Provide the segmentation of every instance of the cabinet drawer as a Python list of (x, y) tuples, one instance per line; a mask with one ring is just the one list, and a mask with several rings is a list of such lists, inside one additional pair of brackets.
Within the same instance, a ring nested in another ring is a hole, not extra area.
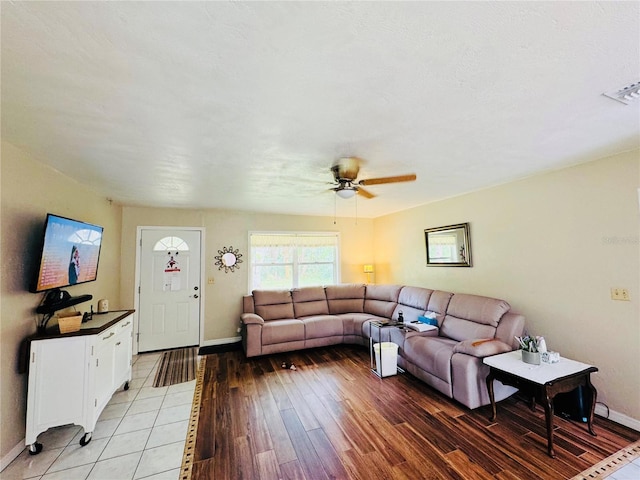
[(104, 331), (104, 332), (100, 333), (97, 339), (98, 346), (105, 342), (113, 341), (114, 337), (117, 335), (118, 331), (118, 325), (115, 325)]
[(121, 331), (128, 328), (132, 330), (132, 325), (133, 321), (131, 316), (129, 316), (118, 323), (116, 327), (117, 327), (119, 331)]

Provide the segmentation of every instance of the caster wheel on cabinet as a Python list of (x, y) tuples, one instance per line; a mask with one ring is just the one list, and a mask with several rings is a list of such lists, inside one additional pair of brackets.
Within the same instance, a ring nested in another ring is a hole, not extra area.
[(92, 434), (90, 433), (85, 433), (81, 438), (79, 442), (79, 443), (82, 447), (86, 446), (90, 442), (92, 438)]
[(40, 443), (36, 442), (30, 445), (28, 450), (30, 455), (36, 455), (40, 453), (43, 449), (43, 445)]

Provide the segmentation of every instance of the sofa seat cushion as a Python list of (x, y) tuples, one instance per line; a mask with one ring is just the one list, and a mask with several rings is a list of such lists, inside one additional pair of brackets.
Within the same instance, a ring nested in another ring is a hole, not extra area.
[[(370, 323), (375, 321), (384, 322), (388, 322), (390, 318), (381, 317), (373, 315), (368, 315), (367, 319), (362, 323), (361, 335), (368, 340), (371, 336), (373, 331), (374, 338), (377, 342), (378, 336), (378, 327), (372, 327)], [(388, 331), (391, 328), (382, 328), (383, 333), (387, 331), (385, 335), (383, 335), (383, 341), (389, 341), (388, 338), (389, 338)], [(397, 328), (396, 326), (392, 328)]]
[(252, 293), (254, 298), (255, 312), (265, 320), (273, 320), (295, 318), (291, 293), (289, 290), (270, 291), (268, 290), (254, 290)]
[(296, 318), (306, 317), (314, 315), (329, 315), (329, 309), (324, 288), (322, 287), (305, 287), (303, 288), (295, 289), (291, 292), (294, 310)]
[(345, 313), (336, 315), (339, 319), (340, 318), (343, 324), (343, 331), (344, 335), (356, 335), (362, 337), (363, 335), (363, 323), (372, 318), (372, 315), (368, 314), (360, 313)]
[(406, 339), (404, 345), (404, 349), (405, 357), (418, 367), (437, 377), (448, 384), (452, 384), (451, 367), (451, 359), (456, 342), (442, 337), (413, 336)]
[(305, 339), (308, 340), (314, 338), (320, 338), (334, 336), (343, 336), (343, 323), (341, 319), (336, 316), (330, 315), (319, 315), (315, 316), (307, 317), (301, 319), (305, 328)]
[(262, 345), (268, 345), (296, 341), (303, 341), (305, 338), (305, 326), (303, 321), (296, 319), (283, 319), (277, 320), (266, 321), (262, 327)]

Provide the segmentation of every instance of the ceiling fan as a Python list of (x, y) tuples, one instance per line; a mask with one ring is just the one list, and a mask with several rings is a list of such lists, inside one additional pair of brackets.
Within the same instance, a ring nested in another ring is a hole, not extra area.
[(345, 157), (339, 159), (331, 168), (334, 178), (334, 187), (330, 189), (335, 191), (338, 196), (346, 199), (351, 198), (356, 194), (360, 195), (368, 199), (374, 198), (376, 195), (361, 187), (363, 186), (412, 181), (417, 179), (416, 174), (409, 174), (396, 176), (367, 179), (356, 181), (360, 166), (361, 160), (356, 157)]

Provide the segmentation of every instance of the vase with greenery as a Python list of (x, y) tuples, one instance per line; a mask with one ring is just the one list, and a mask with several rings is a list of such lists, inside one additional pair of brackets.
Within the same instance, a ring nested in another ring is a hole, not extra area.
[(540, 354), (539, 347), (543, 337), (535, 337), (527, 334), (527, 335), (520, 337), (515, 337), (518, 341), (520, 345), (522, 353), (522, 358), (523, 362), (536, 365), (540, 365)]

